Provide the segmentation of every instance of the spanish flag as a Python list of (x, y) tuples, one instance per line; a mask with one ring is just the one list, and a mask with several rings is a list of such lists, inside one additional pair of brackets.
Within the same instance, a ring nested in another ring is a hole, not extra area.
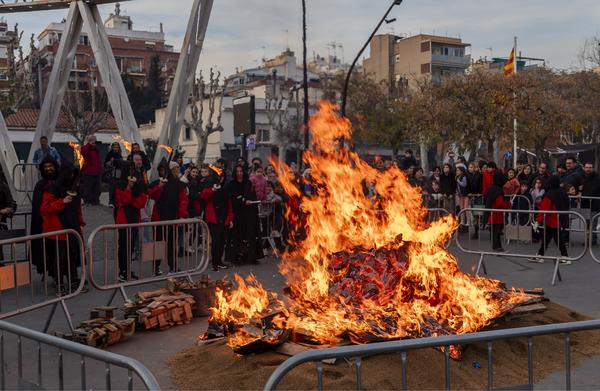
[(509, 77), (514, 74), (516, 73), (515, 49), (516, 48), (513, 48), (506, 63), (504, 67), (504, 75), (505, 77)]

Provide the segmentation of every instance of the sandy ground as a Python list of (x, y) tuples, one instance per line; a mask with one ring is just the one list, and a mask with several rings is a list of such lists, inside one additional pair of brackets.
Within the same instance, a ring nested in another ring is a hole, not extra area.
[[(192, 347), (178, 354), (169, 360), (172, 382), (180, 390), (251, 390), (262, 389), (270, 375), (287, 357), (274, 352), (241, 356), (235, 355), (223, 340), (209, 345)], [(495, 342), (493, 348), (493, 388), (527, 384), (527, 339)], [(407, 377), (409, 389), (444, 389), (444, 354), (434, 349), (423, 349), (409, 352)], [(487, 389), (487, 344), (476, 344), (465, 347), (463, 360), (451, 362), (451, 389)], [(398, 354), (372, 357), (363, 360), (363, 388), (371, 390), (400, 389), (402, 380), (400, 358)], [(534, 381), (538, 382), (546, 376), (564, 367), (564, 340), (562, 335), (534, 337)], [(528, 316), (497, 325), (487, 329), (510, 328), (584, 320), (586, 317), (554, 303), (546, 303), (548, 308), (545, 312)], [(356, 389), (354, 367), (342, 360), (334, 365), (324, 365), (324, 389)], [(574, 367), (590, 357), (600, 353), (600, 330), (573, 334), (572, 343), (572, 361)], [(288, 374), (278, 389), (316, 389), (316, 373), (314, 364), (304, 364)], [(480, 368), (474, 366), (479, 362)]]

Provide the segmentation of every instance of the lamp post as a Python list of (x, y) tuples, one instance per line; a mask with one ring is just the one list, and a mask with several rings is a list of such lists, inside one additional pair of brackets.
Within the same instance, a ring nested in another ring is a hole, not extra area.
[[(304, 138), (304, 150), (308, 152), (309, 146), (310, 135), (309, 130), (309, 107), (308, 86), (307, 43), (307, 34), (306, 11), (306, 0), (302, 0), (303, 30), (303, 91), (304, 97), (303, 101), (304, 107), (304, 129), (305, 133)], [(301, 159), (300, 165), (303, 164)]]
[(403, 0), (394, 0), (390, 6), (385, 14), (379, 22), (371, 34), (368, 39), (359, 52), (352, 63), (348, 72), (346, 76), (342, 96), (342, 101), (341, 112), (342, 116), (346, 117), (346, 108), (348, 88), (350, 79), (355, 66), (364, 51), (381, 26), (384, 22), (391, 23), (397, 19), (386, 20), (388, 16), (394, 7), (401, 4)]

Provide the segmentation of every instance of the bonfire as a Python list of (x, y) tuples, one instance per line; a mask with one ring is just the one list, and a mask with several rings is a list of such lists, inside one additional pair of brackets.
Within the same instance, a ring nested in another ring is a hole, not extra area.
[[(451, 215), (426, 224), (427, 211), (422, 204), (421, 190), (412, 188), (403, 172), (396, 167), (380, 172), (346, 147), (343, 141), (351, 138), (351, 126), (349, 120), (338, 116), (334, 105), (324, 102), (310, 123), (315, 149), (304, 152), (304, 160), (310, 169), (315, 195), (308, 197), (299, 191), (294, 174), (285, 165), (279, 168), (281, 182), (288, 196), (301, 205), (303, 234), (294, 246), (295, 250), (283, 256), (279, 269), (288, 282), (284, 298), (267, 290), (252, 276), (245, 279), (235, 275), (236, 288), (228, 291), (217, 290), (215, 304), (211, 311), (209, 330), (204, 337), (223, 335), (228, 338), (228, 344), (238, 353), (255, 351), (259, 348), (279, 345), (289, 339), (324, 345), (370, 342), (474, 332), (483, 328), (529, 298), (524, 292), (506, 288), (500, 281), (466, 274), (460, 271), (455, 257), (447, 251), (444, 245), (452, 236), (458, 225)], [(366, 185), (374, 188), (376, 196), (368, 195)]]

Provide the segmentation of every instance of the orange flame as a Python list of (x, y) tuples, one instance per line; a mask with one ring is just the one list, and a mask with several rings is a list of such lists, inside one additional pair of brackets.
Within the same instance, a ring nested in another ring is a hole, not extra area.
[(223, 174), (223, 170), (211, 164), (208, 164), (209, 168), (214, 171), (217, 175), (221, 176)]
[(123, 139), (120, 135), (113, 135), (112, 138), (114, 141), (119, 143), (124, 147), (126, 151), (130, 153), (132, 150), (132, 143)]
[[(280, 272), (285, 276), (290, 292), (286, 328), (302, 330), (321, 343), (334, 342), (344, 334), (375, 335), (386, 340), (422, 336), (425, 332), (434, 335), (448, 331), (458, 334), (479, 330), (504, 313), (509, 307), (522, 301), (525, 294), (513, 290), (508, 292), (499, 281), (466, 275), (460, 271), (456, 259), (443, 246), (458, 226), (452, 216), (447, 216), (430, 224), (425, 223), (426, 211), (422, 205), (421, 192), (409, 184), (404, 173), (397, 166), (382, 172), (366, 163), (355, 153), (347, 149), (339, 140), (350, 139), (352, 133), (349, 120), (337, 116), (334, 104), (322, 102), (319, 113), (310, 120), (315, 149), (304, 153), (304, 160), (310, 168), (310, 178), (315, 194), (309, 197), (300, 192), (296, 178), (289, 167), (279, 167), (281, 183), (289, 197), (299, 203), (305, 219), (305, 238), (295, 244), (296, 251), (285, 256), (280, 266)], [(237, 289), (229, 294), (219, 290), (211, 321), (240, 325), (263, 312), (268, 304), (268, 292), (252, 279), (246, 282), (237, 276)], [(376, 261), (358, 267), (342, 262), (348, 255)], [(247, 339), (241, 330), (230, 338), (230, 345), (243, 344)], [(374, 185), (377, 197), (368, 196), (364, 190), (365, 182)], [(331, 288), (340, 285), (345, 287), (341, 293)], [(423, 330), (431, 324), (441, 326)]]
[(173, 152), (173, 148), (172, 148), (168, 146), (163, 144), (159, 144), (158, 147), (162, 148), (169, 153), (169, 154)]
[(70, 141), (68, 145), (73, 151), (75, 160), (77, 163), (79, 168), (83, 168), (84, 163), (85, 161), (81, 153), (81, 147), (78, 143)]

